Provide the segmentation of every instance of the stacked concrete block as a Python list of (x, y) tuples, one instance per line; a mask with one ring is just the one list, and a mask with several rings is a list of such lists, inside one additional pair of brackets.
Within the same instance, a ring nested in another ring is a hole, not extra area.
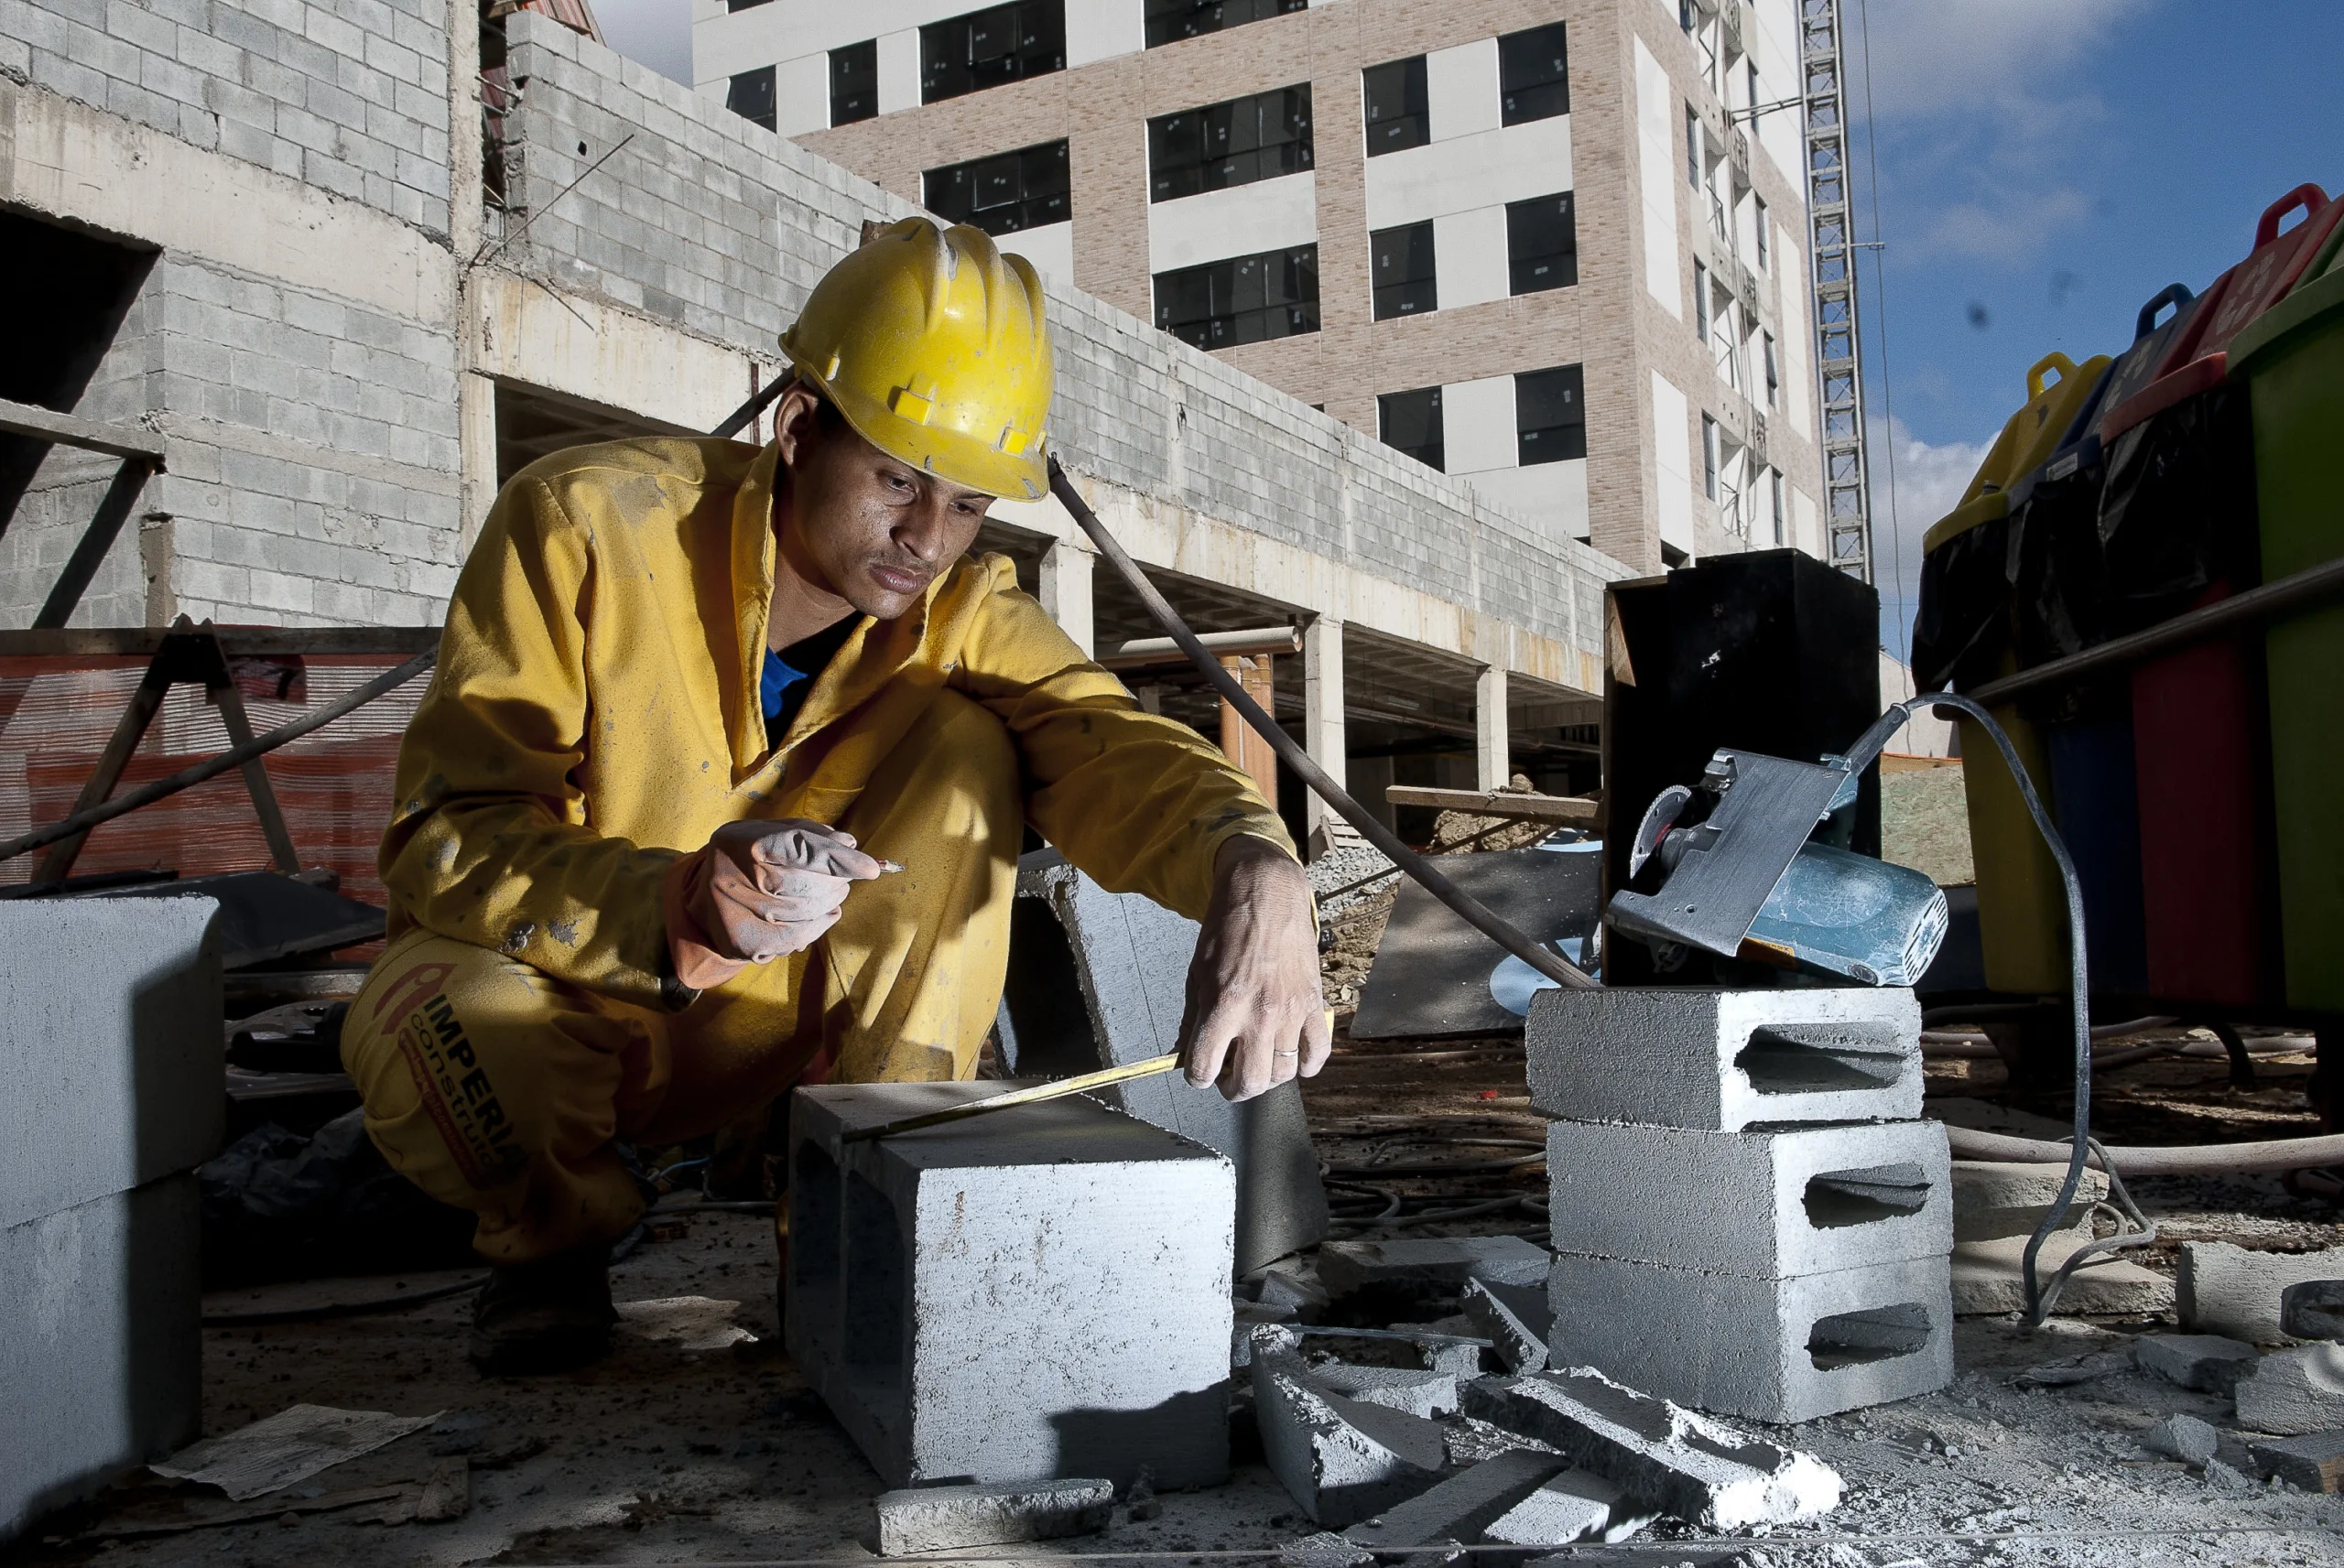
[(223, 1106), (219, 951), (210, 898), (113, 902), (101, 899), (0, 903), (0, 1052), (11, 1065), (11, 1090), (0, 1102), (0, 1390), (5, 1390), (6, 1418), (0, 1421), (0, 1541), (17, 1533), (38, 1514), (96, 1490), (120, 1471), (175, 1449), (200, 1433), (201, 1352), (196, 1167), (218, 1147)]
[[(1004, 1045), (1012, 1051), (1011, 1071), (1018, 1076), (1058, 1076), (1148, 1059), (1177, 1050), (1186, 1000), (1186, 979), (1199, 925), (1136, 893), (1112, 893), (1047, 849), (1022, 860)], [(1298, 1087), (1291, 1082), (1243, 1103), (1231, 1103), (1214, 1087), (1194, 1087), (1176, 1073), (1141, 1079), (1101, 1091), (1101, 1102), (1221, 1152), (1235, 1171), (1235, 1269), (1241, 1275), (1323, 1239), (1329, 1213)]]
[(1232, 1199), (1231, 1164), (1210, 1149), (1077, 1096), (880, 1139), (845, 1141), (847, 1132), (998, 1093), (982, 1082), (836, 1086), (799, 1090), (792, 1102), (786, 1340), (793, 1358), (890, 1487), (970, 1481), (1004, 1486), (1090, 1476), (1127, 1486), (1144, 1467), (1166, 1488), (1217, 1482), (1226, 1474)]
[(1740, 991), (1688, 988), (1541, 993), (1528, 1027), (1533, 1104), (1565, 1119), (1549, 1126), (1551, 1364), (1595, 1367), (1640, 1389), (1694, 1407), (1789, 1422), (1937, 1389), (1950, 1379), (1952, 1205), (1949, 1159), (1942, 1126), (1920, 1119), (1919, 1008), (1910, 991), (1846, 989)]

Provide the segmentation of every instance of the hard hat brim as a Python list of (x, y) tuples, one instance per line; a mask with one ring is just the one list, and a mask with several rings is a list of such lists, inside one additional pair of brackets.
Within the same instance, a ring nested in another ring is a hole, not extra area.
[(833, 403), (855, 432), (870, 444), (921, 471), (957, 485), (994, 496), (1024, 501), (1039, 500), (1048, 490), (1047, 438), (1015, 455), (960, 430), (917, 423), (895, 413), (876, 399), (834, 386), (798, 352), (786, 333), (780, 346), (799, 375)]

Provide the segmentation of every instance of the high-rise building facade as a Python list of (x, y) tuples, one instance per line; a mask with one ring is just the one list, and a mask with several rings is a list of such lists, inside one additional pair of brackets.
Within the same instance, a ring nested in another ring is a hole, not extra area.
[(699, 89), (941, 216), (982, 226), (1041, 267), (1456, 477), (1514, 514), (1644, 570), (1724, 551), (1788, 545), (1824, 554), (1800, 106), (1798, 0), (1029, 0), (971, 9), (965, 0), (693, 0)]

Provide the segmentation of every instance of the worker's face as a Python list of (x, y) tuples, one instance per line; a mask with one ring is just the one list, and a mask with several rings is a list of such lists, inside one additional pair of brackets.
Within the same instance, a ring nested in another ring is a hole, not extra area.
[(838, 417), (821, 418), (814, 394), (795, 386), (776, 405), (776, 432), (789, 484), (789, 522), (780, 544), (798, 571), (861, 611), (882, 621), (897, 619), (912, 608), (934, 579), (967, 552), (993, 497), (947, 483), (878, 449)]

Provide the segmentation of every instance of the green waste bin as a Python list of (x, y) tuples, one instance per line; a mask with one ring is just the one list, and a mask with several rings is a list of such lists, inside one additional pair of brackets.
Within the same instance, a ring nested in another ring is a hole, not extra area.
[[(2336, 806), (2344, 768), (2344, 606), (2334, 601), (2272, 626), (2265, 642), (2286, 998), (2291, 1006), (2344, 1011), (2344, 815)], [(2344, 252), (2240, 333), (2230, 347), (2230, 374), (2249, 385), (2263, 581), (2273, 582), (2344, 555), (2344, 507), (2339, 507), (2335, 460), (2344, 430)]]

